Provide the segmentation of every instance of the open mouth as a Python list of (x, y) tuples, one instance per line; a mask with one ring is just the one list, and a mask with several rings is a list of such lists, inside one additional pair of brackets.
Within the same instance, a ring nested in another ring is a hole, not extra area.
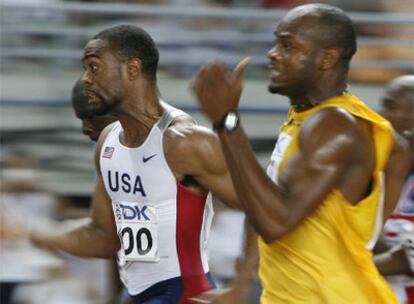
[(276, 78), (280, 76), (281, 74), (279, 71), (271, 69), (269, 74), (270, 78)]
[(279, 70), (274, 66), (269, 64), (268, 66), (269, 70), (269, 76), (271, 79), (275, 78), (280, 77), (281, 73), (280, 70)]

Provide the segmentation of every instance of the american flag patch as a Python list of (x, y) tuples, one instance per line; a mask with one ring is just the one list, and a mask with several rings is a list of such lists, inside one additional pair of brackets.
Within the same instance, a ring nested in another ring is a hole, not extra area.
[(116, 148), (112, 147), (107, 146), (104, 150), (102, 156), (104, 158), (111, 159), (112, 156), (115, 149)]

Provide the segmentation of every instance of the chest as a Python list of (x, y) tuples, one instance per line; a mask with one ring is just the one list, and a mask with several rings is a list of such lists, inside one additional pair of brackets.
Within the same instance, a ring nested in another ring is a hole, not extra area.
[(138, 148), (129, 148), (121, 145), (117, 136), (113, 136), (104, 143), (100, 157), (100, 162), (101, 172), (106, 189), (112, 200), (140, 201), (141, 202), (153, 202), (162, 201), (168, 199), (176, 194), (176, 181), (165, 158), (164, 153), (161, 134), (151, 134), (147, 141)]

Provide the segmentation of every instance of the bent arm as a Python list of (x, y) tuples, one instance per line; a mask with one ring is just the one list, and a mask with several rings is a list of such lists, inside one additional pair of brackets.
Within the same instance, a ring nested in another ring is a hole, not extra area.
[(92, 202), (91, 213), (90, 217), (77, 220), (73, 220), (56, 223), (47, 229), (35, 230), (31, 231), (30, 238), (35, 245), (53, 250), (61, 250), (73, 255), (81, 257), (111, 258), (115, 257), (120, 244), (113, 226), (113, 218), (112, 211), (109, 207), (111, 206), (106, 195), (102, 182), (98, 180)]
[[(82, 257), (113, 258), (120, 247), (120, 242), (117, 236), (111, 201), (105, 189), (100, 173), (98, 173), (98, 177), (93, 195), (91, 204), (90, 217), (70, 223), (66, 222), (60, 223), (52, 229), (32, 231), (30, 237), (36, 245), (54, 250), (61, 250), (74, 255)], [(95, 161), (96, 171), (100, 172), (100, 168), (99, 159), (102, 145), (108, 133), (113, 125), (108, 125), (101, 133), (95, 153)]]
[(238, 201), (236, 193), (233, 186), (230, 174), (228, 170), (218, 136), (209, 129), (194, 125), (182, 127), (177, 126), (169, 130), (165, 137), (166, 156), (169, 164), (177, 179), (180, 180), (177, 176), (191, 176), (204, 191), (212, 193), (227, 205), (233, 208), (241, 209), (242, 205)]
[(348, 165), (355, 146), (363, 144), (357, 136), (355, 130), (355, 121), (348, 113), (332, 112), (314, 115), (303, 128), (300, 135), (299, 152), (290, 159), (279, 179), (278, 183), (274, 183), (266, 174), (256, 160), (246, 135), (241, 126), (231, 133), (222, 131), (219, 134), (223, 147), (224, 152), (239, 199), (244, 208), (249, 219), (259, 234), (267, 242), (272, 242), (289, 232), (307, 217), (316, 207), (320, 205), (331, 190), (336, 187), (343, 176)]

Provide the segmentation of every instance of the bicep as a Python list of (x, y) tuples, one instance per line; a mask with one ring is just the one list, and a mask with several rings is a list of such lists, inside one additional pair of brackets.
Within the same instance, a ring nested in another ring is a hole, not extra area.
[(337, 186), (344, 173), (344, 168), (343, 163), (336, 161), (326, 162), (312, 161), (312, 157), (299, 152), (287, 165), (286, 170), (286, 175), (281, 175), (281, 186), (287, 191), (288, 207), (291, 211), (288, 216), (289, 222), (288, 226), (290, 230), (313, 212), (325, 199), (328, 194)]
[(233, 207), (239, 208), (238, 200), (232, 182), (218, 137), (211, 130), (201, 127), (196, 126), (180, 130), (180, 133), (176, 132), (171, 135), (167, 140), (167, 147), (171, 145), (172, 149), (167, 149), (167, 154), (168, 162), (176, 174), (180, 176), (188, 175), (193, 177), (200, 186), (206, 191), (210, 191), (221, 200), (227, 204)]
[(330, 113), (334, 115), (330, 117), (325, 116), (323, 120), (314, 122), (310, 119), (310, 123), (305, 125), (299, 137), (299, 151), (286, 166), (286, 176), (281, 175), (281, 184), (286, 186), (290, 203), (294, 206), (291, 218), (293, 225), (301, 221), (323, 202), (329, 193), (334, 189), (339, 189), (341, 182), (347, 173), (349, 168), (358, 165), (359, 161), (354, 157), (355, 153), (355, 147), (366, 145), (363, 137), (358, 130), (356, 123), (353, 119), (340, 112)]
[(197, 155), (198, 162), (195, 165), (195, 170), (194, 177), (201, 186), (211, 192), (221, 200), (228, 205), (235, 208), (241, 209), (232, 181), (218, 137), (214, 134), (209, 134), (205, 139), (205, 148), (199, 149), (200, 145), (194, 145), (197, 150), (193, 152)]

